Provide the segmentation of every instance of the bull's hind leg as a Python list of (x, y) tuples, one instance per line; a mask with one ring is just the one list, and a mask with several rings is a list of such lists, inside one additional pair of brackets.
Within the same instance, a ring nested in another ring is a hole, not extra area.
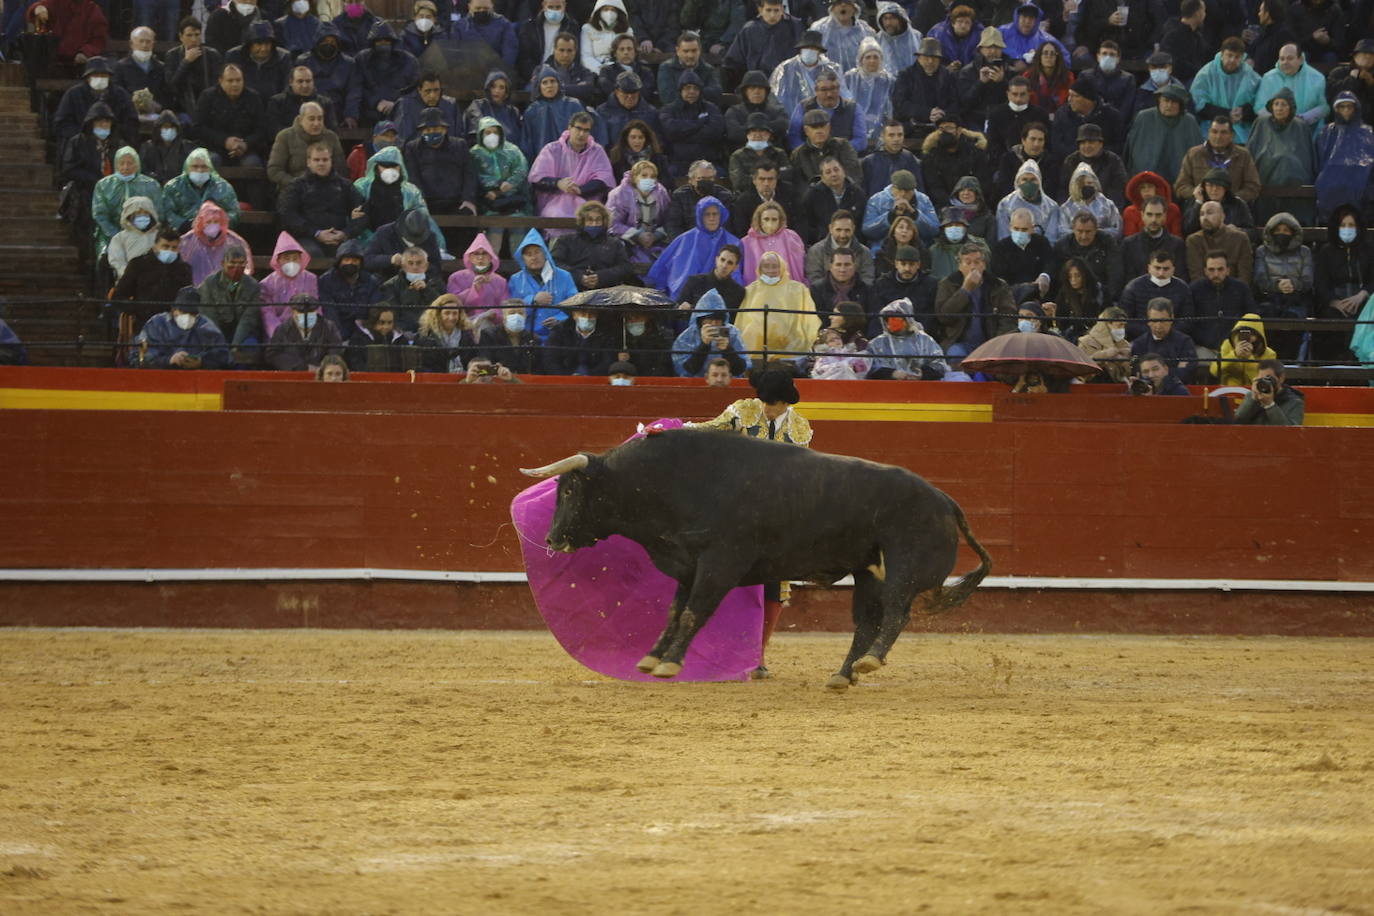
[(881, 589), (881, 618), (876, 637), (866, 652), (855, 664), (854, 668), (861, 673), (875, 671), (884, 664), (893, 645), (910, 620), (911, 604), (918, 594), (942, 586), (943, 576), (916, 578), (905, 568), (889, 568), (889, 574)]
[(662, 655), (676, 635), (680, 622), (680, 618), (690, 592), (690, 584), (680, 582), (673, 598), (667, 624), (650, 652), (636, 664), (637, 669), (644, 673), (650, 673), (660, 664)]
[(877, 637), (881, 616), (881, 582), (868, 569), (854, 573), (854, 583), (852, 611), (854, 635), (849, 652), (839, 671), (826, 682), (828, 689), (843, 690), (856, 682), (855, 663)]

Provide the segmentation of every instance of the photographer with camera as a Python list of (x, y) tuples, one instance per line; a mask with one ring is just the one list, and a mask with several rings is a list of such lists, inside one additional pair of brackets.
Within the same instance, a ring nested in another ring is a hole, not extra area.
[(1305, 397), (1301, 391), (1285, 385), (1285, 368), (1279, 359), (1263, 359), (1258, 364), (1258, 373), (1251, 386), (1251, 390), (1235, 413), (1234, 423), (1244, 425), (1303, 426), (1305, 412)]
[(1176, 376), (1172, 374), (1164, 357), (1156, 353), (1148, 353), (1135, 360), (1135, 369), (1126, 380), (1128, 392), (1135, 396), (1164, 395), (1186, 395), (1190, 393), (1187, 388)]
[(1264, 324), (1256, 313), (1248, 313), (1235, 323), (1228, 336), (1222, 343), (1218, 359), (1210, 365), (1211, 374), (1217, 377), (1220, 384), (1226, 386), (1250, 387), (1258, 374), (1258, 360), (1277, 359), (1277, 353), (1268, 346)]

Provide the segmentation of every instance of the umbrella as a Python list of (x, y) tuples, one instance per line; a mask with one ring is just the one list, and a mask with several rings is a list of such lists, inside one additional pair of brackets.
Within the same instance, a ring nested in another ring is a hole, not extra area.
[[(421, 71), (439, 72), (444, 91), (451, 94), (471, 91), (472, 87), (483, 85), (488, 73), (494, 70), (507, 71), (507, 67), (497, 51), (487, 43), (472, 39), (457, 40), (447, 39), (435, 39), (420, 56)], [(462, 125), (454, 125), (456, 131)]]
[(558, 308), (569, 309), (580, 306), (603, 307), (630, 307), (651, 309), (666, 308), (673, 308), (676, 304), (673, 298), (660, 290), (645, 287), (628, 285), (618, 285), (605, 288), (583, 291), (559, 303)]
[(1012, 332), (995, 337), (983, 343), (962, 360), (961, 368), (966, 372), (983, 372), (1002, 375), (1019, 375), (1029, 371), (1052, 377), (1085, 377), (1096, 375), (1101, 369), (1077, 347), (1054, 334)]

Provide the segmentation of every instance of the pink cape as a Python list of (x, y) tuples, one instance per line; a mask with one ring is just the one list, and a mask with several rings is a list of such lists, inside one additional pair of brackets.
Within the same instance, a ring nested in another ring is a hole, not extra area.
[[(517, 495), (511, 504), (512, 519), (519, 535), (530, 587), (543, 618), (560, 645), (579, 663), (598, 673), (623, 680), (647, 681), (656, 679), (637, 670), (635, 664), (650, 650), (663, 630), (677, 583), (655, 568), (644, 548), (618, 535), (571, 553), (552, 553), (543, 545), (556, 507), (557, 477), (542, 481)], [(759, 663), (762, 628), (762, 586), (751, 586), (732, 589), (697, 635), (685, 657), (678, 681), (744, 681)], [(677, 421), (663, 421), (665, 427)]]

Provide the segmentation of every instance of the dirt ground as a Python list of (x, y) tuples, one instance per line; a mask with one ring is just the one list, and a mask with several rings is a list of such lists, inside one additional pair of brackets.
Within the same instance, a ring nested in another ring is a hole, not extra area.
[(781, 635), (772, 652), (773, 681), (722, 685), (622, 684), (578, 668), (546, 634), (477, 632), (0, 630), (0, 913), (35, 913), (1102, 913), (1374, 914), (1374, 643), (1333, 639), (904, 635), (884, 670), (842, 695), (821, 689), (847, 645), (840, 635)]

